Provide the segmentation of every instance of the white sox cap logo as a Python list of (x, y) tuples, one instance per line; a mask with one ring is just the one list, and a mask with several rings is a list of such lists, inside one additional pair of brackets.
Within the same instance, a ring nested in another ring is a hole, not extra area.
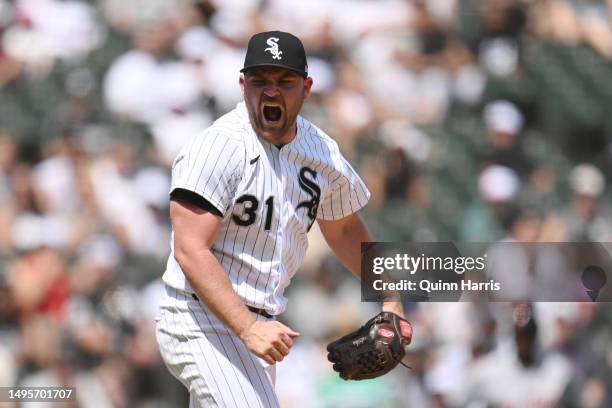
[(278, 45), (279, 38), (275, 37), (271, 37), (267, 39), (266, 44), (270, 46), (271, 47), (266, 48), (265, 51), (269, 51), (272, 55), (274, 60), (275, 59), (279, 60), (283, 59), (281, 57), (282, 51), (279, 50)]
[(304, 78), (308, 78), (306, 54), (300, 39), (289, 33), (278, 31), (269, 31), (255, 34), (251, 38), (248, 44), (243, 67), (240, 71), (244, 73), (251, 68), (256, 67), (271, 66), (275, 66), (295, 71)]

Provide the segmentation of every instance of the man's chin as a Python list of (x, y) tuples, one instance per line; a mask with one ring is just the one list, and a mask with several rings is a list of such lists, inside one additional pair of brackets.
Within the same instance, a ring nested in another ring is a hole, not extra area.
[(261, 135), (264, 139), (274, 144), (281, 143), (284, 137), (286, 132), (281, 127), (275, 128), (264, 126), (262, 130)]
[(262, 130), (262, 134), (266, 140), (274, 140), (278, 139), (282, 137), (282, 131), (281, 133), (279, 129), (275, 129), (265, 128)]
[(263, 132), (276, 134), (281, 133), (284, 129), (284, 121), (280, 120), (275, 122), (271, 122), (263, 120), (261, 126), (262, 124), (262, 130)]

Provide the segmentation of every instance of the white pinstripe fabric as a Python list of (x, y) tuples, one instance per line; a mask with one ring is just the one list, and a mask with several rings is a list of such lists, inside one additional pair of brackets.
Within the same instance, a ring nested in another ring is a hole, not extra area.
[[(244, 345), (236, 336), (230, 335), (226, 328), (219, 323), (212, 313), (205, 308), (188, 293), (166, 286), (166, 295), (162, 301), (157, 319), (156, 334), (162, 356), (170, 372), (187, 387), (190, 393), (190, 407), (211, 407), (266, 408), (279, 406), (274, 390), (275, 366), (271, 366), (248, 351)], [(266, 318), (256, 315), (258, 321)]]
[[(297, 117), (298, 131), (293, 141), (280, 149), (258, 138), (251, 127), (243, 102), (231, 112), (219, 119), (208, 129), (190, 141), (176, 158), (172, 172), (172, 189), (179, 188), (191, 190), (205, 198), (225, 214), (218, 238), (212, 250), (228, 274), (234, 288), (247, 305), (264, 309), (274, 316), (285, 311), (287, 301), (282, 293), (299, 267), (308, 247), (307, 232), (311, 222), (307, 209), (298, 205), (313, 199), (312, 194), (300, 184), (300, 172), (307, 166), (316, 175), (307, 177), (320, 191), (319, 203), (316, 213), (318, 219), (332, 220), (341, 218), (355, 212), (367, 203), (370, 194), (361, 179), (341, 154), (336, 143), (322, 131), (302, 117)], [(172, 253), (163, 278), (168, 285), (188, 292), (192, 291)], [(233, 221), (232, 215), (244, 215), (244, 206), (235, 201), (248, 194), (259, 201), (252, 225), (242, 226)], [(273, 196), (273, 208), (269, 228), (265, 228), (269, 209), (265, 201)]]

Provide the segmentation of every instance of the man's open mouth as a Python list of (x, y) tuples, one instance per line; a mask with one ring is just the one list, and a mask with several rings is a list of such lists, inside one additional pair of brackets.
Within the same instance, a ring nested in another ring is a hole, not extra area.
[(263, 108), (263, 113), (264, 117), (267, 122), (276, 122), (280, 120), (282, 115), (282, 111), (280, 107), (275, 105), (264, 105)]

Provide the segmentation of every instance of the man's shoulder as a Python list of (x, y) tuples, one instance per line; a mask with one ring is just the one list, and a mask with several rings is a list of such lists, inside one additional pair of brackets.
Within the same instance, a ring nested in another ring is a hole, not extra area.
[(341, 154), (339, 147), (336, 141), (324, 131), (320, 128), (308, 120), (301, 116), (299, 116), (298, 120), (298, 124), (302, 130), (304, 136), (314, 142), (326, 146), (326, 150), (327, 150), (334, 154)]

